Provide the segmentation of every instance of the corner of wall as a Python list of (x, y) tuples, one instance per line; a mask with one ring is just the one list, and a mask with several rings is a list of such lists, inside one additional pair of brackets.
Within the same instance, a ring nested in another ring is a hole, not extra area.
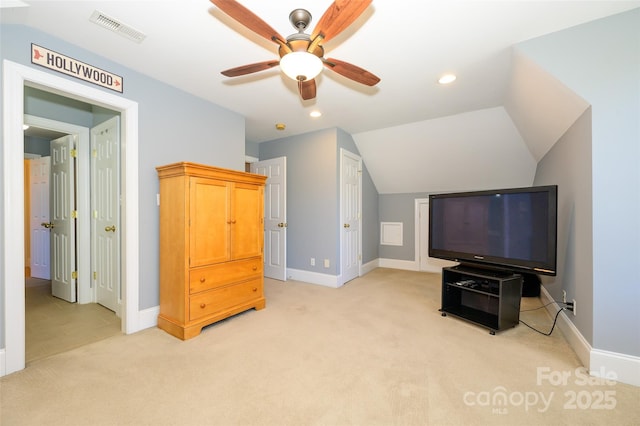
[(6, 375), (6, 366), (5, 349), (3, 348), (4, 349), (0, 349), (0, 377), (2, 377)]
[[(610, 379), (635, 386), (640, 386), (640, 357), (617, 353), (593, 348), (582, 335), (576, 327), (569, 319), (563, 311), (559, 316), (557, 325), (569, 344), (576, 354), (581, 362), (588, 370), (590, 375), (603, 378)], [(554, 316), (559, 308), (544, 286), (541, 286), (541, 300), (551, 315)]]

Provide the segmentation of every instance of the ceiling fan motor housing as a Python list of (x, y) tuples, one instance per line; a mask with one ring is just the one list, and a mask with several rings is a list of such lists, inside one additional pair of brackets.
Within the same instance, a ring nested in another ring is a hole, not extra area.
[[(308, 35), (304, 34), (302, 35), (306, 37), (292, 37), (294, 36), (298, 36), (298, 33), (288, 37), (287, 40), (287, 45), (291, 50), (293, 52), (303, 52), (308, 51), (311, 41)], [(324, 57), (324, 50), (322, 46), (317, 44), (310, 53), (320, 58)], [(278, 51), (280, 58), (281, 58), (288, 53), (290, 53), (284, 46), (280, 46)]]

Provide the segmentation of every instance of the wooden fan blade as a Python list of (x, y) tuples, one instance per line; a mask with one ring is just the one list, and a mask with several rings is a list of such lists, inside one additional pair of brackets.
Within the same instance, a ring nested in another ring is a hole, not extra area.
[(209, 0), (226, 14), (257, 34), (271, 41), (279, 40), (281, 41), (285, 39), (265, 22), (251, 11), (234, 0)]
[(316, 97), (316, 84), (314, 79), (309, 80), (301, 81), (298, 82), (298, 87), (300, 95), (303, 100), (308, 100), (312, 99)]
[(314, 29), (311, 37), (312, 41), (317, 35), (322, 34), (325, 42), (336, 36), (354, 22), (372, 2), (372, 0), (336, 0), (325, 12)]
[(261, 71), (271, 68), (278, 65), (280, 61), (274, 60), (268, 61), (246, 65), (226, 70), (220, 73), (228, 77), (233, 77), (240, 76)]
[(324, 65), (343, 76), (359, 83), (369, 86), (375, 86), (380, 80), (380, 78), (366, 70), (352, 64), (332, 58), (329, 58), (324, 61)]

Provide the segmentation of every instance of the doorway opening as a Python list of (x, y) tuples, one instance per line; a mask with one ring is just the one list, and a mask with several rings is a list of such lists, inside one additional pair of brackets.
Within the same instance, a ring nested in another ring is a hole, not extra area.
[[(97, 193), (93, 170), (94, 162), (90, 160), (89, 128), (32, 115), (25, 114), (24, 148), (25, 154), (25, 267), (25, 362), (27, 363), (122, 333), (117, 296), (106, 299), (97, 297), (96, 262), (97, 232), (88, 224), (95, 221), (90, 212), (97, 211), (93, 202), (96, 198), (89, 195)], [(69, 235), (72, 259), (66, 259), (58, 253), (59, 247), (50, 245), (60, 234), (60, 230), (51, 228), (55, 221), (49, 206), (62, 206), (63, 201), (50, 198), (64, 196), (58, 189), (49, 190), (52, 173), (50, 166), (52, 158), (60, 158), (55, 154), (64, 139), (74, 141), (73, 167), (70, 173), (74, 196), (68, 209), (76, 212), (76, 218), (69, 221), (74, 230)], [(25, 97), (29, 98), (28, 105), (37, 104), (36, 100), (48, 99), (56, 110), (66, 106), (70, 110), (68, 99), (25, 87)], [(70, 270), (76, 272), (76, 278), (69, 283), (74, 289), (60, 288), (62, 278), (59, 271)], [(91, 106), (74, 101), (83, 110), (92, 111)], [(114, 285), (118, 287), (118, 274), (108, 278), (116, 281)], [(101, 192), (105, 191), (109, 186), (101, 185)], [(103, 119), (104, 112), (100, 111), (99, 121)], [(50, 111), (39, 111), (50, 116)]]
[(141, 329), (139, 315), (139, 254), (138, 211), (138, 107), (137, 103), (116, 95), (30, 67), (4, 60), (3, 65), (3, 211), (3, 264), (4, 318), (4, 352), (0, 352), (0, 375), (5, 375), (25, 368), (25, 341), (24, 256), (15, 256), (15, 252), (24, 253), (24, 171), (23, 160), (24, 152), (23, 141), (24, 87), (29, 86), (119, 112), (122, 118), (121, 136), (123, 147), (121, 154), (121, 185), (122, 203), (120, 207), (121, 216), (122, 254), (121, 280), (123, 289), (122, 333), (132, 333)]

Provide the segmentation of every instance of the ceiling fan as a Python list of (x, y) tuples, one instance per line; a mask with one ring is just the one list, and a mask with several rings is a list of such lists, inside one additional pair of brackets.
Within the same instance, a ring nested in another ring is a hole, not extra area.
[(322, 71), (323, 65), (348, 79), (372, 87), (380, 81), (378, 77), (364, 69), (343, 61), (331, 58), (324, 58), (323, 43), (335, 37), (355, 21), (364, 11), (371, 4), (372, 0), (335, 0), (324, 13), (311, 35), (304, 32), (311, 20), (311, 14), (303, 9), (295, 9), (289, 16), (290, 21), (298, 32), (285, 38), (255, 14), (234, 0), (209, 0), (225, 13), (252, 31), (278, 45), (279, 60), (272, 60), (231, 68), (220, 73), (230, 78), (270, 69), (278, 64), (287, 76), (298, 82), (298, 89), (302, 100), (309, 100), (316, 97), (316, 86), (315, 77)]

